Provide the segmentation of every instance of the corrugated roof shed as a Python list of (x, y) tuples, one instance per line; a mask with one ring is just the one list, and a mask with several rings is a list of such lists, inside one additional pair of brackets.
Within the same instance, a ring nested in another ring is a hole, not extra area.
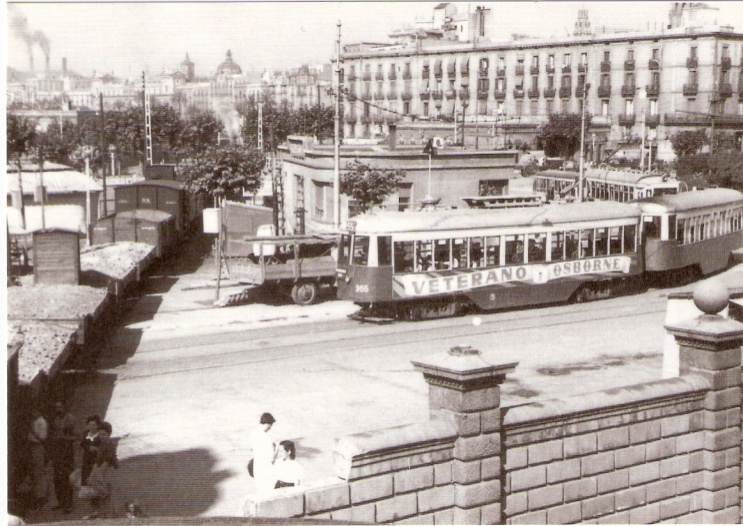
[[(44, 185), (48, 194), (62, 194), (80, 192), (84, 193), (88, 189), (92, 192), (98, 192), (102, 191), (102, 187), (94, 178), (68, 168), (67, 170), (61, 171), (43, 172)], [(41, 173), (23, 171), (21, 174), (22, 187), (24, 195), (32, 195), (40, 184), (41, 178)], [(7, 170), (6, 175), (7, 182), (6, 191), (8, 194), (12, 191), (18, 189), (18, 173), (11, 170)]]

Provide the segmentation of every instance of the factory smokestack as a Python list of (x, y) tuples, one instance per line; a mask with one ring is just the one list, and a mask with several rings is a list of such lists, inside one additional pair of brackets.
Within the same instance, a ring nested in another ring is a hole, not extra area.
[(50, 45), (49, 41), (42, 31), (30, 32), (26, 18), (17, 7), (10, 5), (9, 10), (11, 14), (10, 23), (12, 30), (14, 36), (23, 41), (26, 45), (29, 58), (30, 71), (34, 71), (33, 49), (34, 45), (39, 45), (44, 54), (48, 70), (50, 51)]
[(62, 71), (65, 76), (67, 73), (67, 58), (65, 57), (63, 57), (62, 62)]

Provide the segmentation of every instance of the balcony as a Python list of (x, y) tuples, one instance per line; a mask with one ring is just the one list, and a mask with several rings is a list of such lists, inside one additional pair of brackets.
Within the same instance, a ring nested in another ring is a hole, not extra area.
[(555, 88), (544, 88), (543, 91), (544, 97), (547, 99), (554, 99), (555, 97), (556, 92)]
[(571, 92), (572, 90), (570, 86), (561, 86), (559, 89), (559, 97), (562, 99), (567, 99), (571, 97)]
[(390, 89), (387, 93), (387, 94), (386, 98), (389, 100), (396, 100), (398, 95), (397, 90)]
[(445, 93), (445, 96), (447, 100), (451, 100), (456, 98), (456, 91), (452, 89), (451, 90), (447, 90)]
[(421, 100), (427, 100), (429, 99), (431, 95), (431, 91), (429, 90), (422, 90), (419, 95), (420, 95)]
[(582, 63), (578, 65), (578, 72), (581, 73), (585, 73), (586, 71), (586, 64), (584, 63)]
[(366, 125), (371, 123), (371, 119), (370, 115), (362, 115), (360, 121), (361, 119), (361, 123)]
[(363, 92), (359, 98), (363, 101), (370, 101), (372, 97), (370, 92)]
[(633, 126), (635, 123), (636, 119), (634, 114), (620, 114), (618, 118), (618, 122), (620, 126), (624, 127)]
[(658, 60), (654, 59), (650, 59), (648, 63), (648, 69), (651, 70), (657, 70), (660, 68), (660, 64)]
[(658, 114), (654, 115), (646, 115), (645, 118), (645, 125), (648, 126), (658, 126), (660, 123), (660, 116), (661, 115)]
[(600, 71), (604, 73), (612, 71), (611, 70), (611, 63), (607, 61), (604, 61), (600, 63)]
[(518, 76), (523, 76), (525, 71), (525, 68), (523, 64), (517, 64), (515, 67), (515, 74)]
[(449, 79), (453, 79), (456, 78), (456, 68), (454, 63), (452, 63), (447, 66), (447, 75)]
[(384, 73), (382, 72), (377, 72), (375, 75), (375, 79), (378, 81), (383, 81), (384, 79)]
[(554, 65), (550, 66), (549, 64), (545, 69), (546, 73), (555, 73), (555, 69)]
[(363, 80), (366, 81), (370, 81), (371, 79), (371, 72), (364, 72), (362, 76)]
[(346, 123), (351, 124), (355, 124), (357, 120), (357, 116), (353, 113), (349, 113), (344, 116), (344, 119)]
[[(705, 115), (694, 115), (674, 113), (666, 113), (664, 119), (664, 124), (667, 126), (702, 126), (706, 127), (710, 125), (710, 119)], [(728, 126), (738, 126), (743, 125), (743, 116), (733, 115), (715, 115), (715, 125), (720, 124)]]
[(506, 90), (504, 89), (502, 90), (496, 90), (494, 94), (496, 100), (504, 100), (506, 97)]
[(488, 96), (488, 90), (482, 90), (478, 89), (477, 92), (477, 96), (478, 100), (487, 100)]
[(385, 119), (384, 115), (380, 114), (374, 114), (372, 117), (372, 122), (374, 122), (376, 124), (380, 124), (384, 123)]
[(412, 93), (409, 91), (403, 91), (401, 94), (401, 99), (404, 101), (408, 101), (412, 100)]
[(570, 73), (571, 71), (571, 66), (569, 65), (564, 65), (562, 68), (562, 73)]
[(478, 77), (481, 78), (487, 78), (488, 76), (488, 69), (479, 69), (478, 72)]
[(732, 84), (730, 83), (724, 83), (719, 85), (719, 96), (722, 98), (726, 98), (732, 96)]
[(646, 85), (646, 92), (647, 96), (651, 97), (655, 97), (659, 95), (660, 89), (660, 88), (659, 84), (653, 84), (649, 85)]
[(388, 79), (391, 80), (395, 80), (397, 79), (397, 75), (395, 70), (394, 69), (389, 71)]
[(443, 72), (440, 66), (434, 69), (434, 77), (437, 79), (441, 79), (443, 75)]
[(423, 69), (421, 73), (421, 78), (425, 80), (429, 79), (430, 75), (430, 71), (427, 69)]
[(464, 78), (465, 77), (469, 77), (469, 68), (467, 67), (465, 67), (460, 70), (460, 76)]
[(432, 98), (435, 100), (441, 100), (443, 97), (443, 91), (439, 90), (436, 90), (432, 92)]
[(724, 71), (730, 70), (731, 66), (731, 57), (727, 56), (728, 57), (722, 57), (721, 62), (721, 70)]
[(691, 56), (693, 57), (688, 57), (686, 61), (686, 67), (690, 69), (694, 69), (698, 67), (698, 58), (695, 56)]
[(538, 99), (539, 97), (539, 89), (537, 88), (533, 88), (528, 91), (528, 97), (531, 99)]
[(598, 93), (597, 93), (599, 98), (610, 98), (611, 94), (611, 86), (609, 85), (599, 85), (598, 89)]
[(622, 97), (628, 98), (632, 98), (635, 96), (636, 90), (636, 86), (633, 84), (629, 85), (623, 85), (621, 88), (621, 93)]
[(627, 71), (634, 71), (635, 67), (635, 60), (631, 59), (633, 60), (625, 60), (624, 65), (624, 70)]
[(600, 127), (610, 127), (612, 124), (612, 117), (609, 115), (596, 115), (591, 118), (591, 128)]
[(584, 97), (585, 84), (580, 84), (576, 86), (575, 93), (576, 98), (581, 99)]
[(460, 89), (458, 93), (459, 95), (460, 100), (466, 100), (470, 98), (470, 91), (467, 89)]
[(696, 96), (698, 93), (698, 84), (696, 83), (691, 83), (689, 84), (684, 84), (683, 89), (683, 95), (686, 96)]
[(515, 99), (523, 99), (525, 94), (525, 92), (523, 88), (514, 88), (513, 95)]
[(404, 70), (402, 74), (402, 79), (405, 80), (411, 80), (412, 76), (411, 71), (409, 70)]
[(531, 66), (530, 69), (530, 74), (533, 75), (538, 75), (539, 73), (539, 66)]

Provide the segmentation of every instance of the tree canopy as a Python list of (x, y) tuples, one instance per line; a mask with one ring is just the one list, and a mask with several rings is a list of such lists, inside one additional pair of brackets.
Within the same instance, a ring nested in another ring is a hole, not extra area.
[(357, 160), (353, 160), (340, 175), (340, 192), (357, 201), (361, 213), (375, 206), (380, 206), (386, 197), (397, 191), (399, 183), (407, 176), (405, 170), (376, 168)]
[(265, 155), (257, 149), (246, 150), (243, 146), (230, 145), (221, 147), (210, 146), (198, 155), (185, 160), (180, 166), (180, 177), (185, 181), (188, 192), (215, 198), (240, 199), (244, 190), (252, 194), (260, 188), (262, 171), (265, 166)]
[[(560, 156), (567, 159), (573, 156), (580, 148), (581, 126), (581, 115), (576, 113), (554, 113), (549, 115), (549, 121), (542, 127), (537, 136), (537, 140), (544, 150), (546, 155), (552, 157)], [(591, 118), (587, 115), (585, 121), (585, 129), (589, 130)]]
[(670, 138), (674, 152), (678, 158), (699, 153), (700, 149), (708, 142), (706, 130), (702, 129), (690, 131), (680, 131)]

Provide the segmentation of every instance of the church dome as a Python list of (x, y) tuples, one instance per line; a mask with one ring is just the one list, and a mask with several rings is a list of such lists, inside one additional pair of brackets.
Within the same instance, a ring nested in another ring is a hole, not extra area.
[(226, 60), (218, 66), (217, 71), (217, 75), (241, 75), (242, 73), (240, 66), (235, 63), (232, 59), (231, 51), (228, 51)]

